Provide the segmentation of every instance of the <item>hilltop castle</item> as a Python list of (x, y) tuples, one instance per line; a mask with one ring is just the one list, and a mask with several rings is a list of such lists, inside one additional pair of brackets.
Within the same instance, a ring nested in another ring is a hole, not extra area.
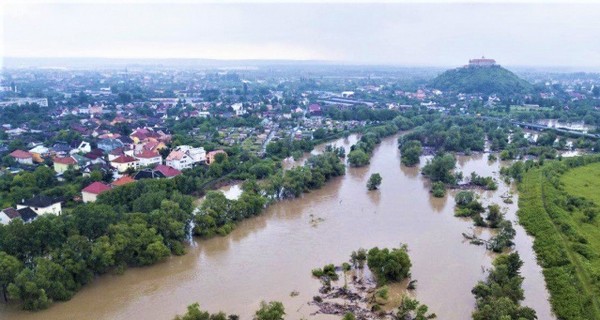
[(485, 67), (492, 66), (496, 65), (496, 61), (493, 59), (486, 59), (483, 55), (482, 58), (478, 59), (470, 59), (469, 62), (468, 66), (473, 67)]

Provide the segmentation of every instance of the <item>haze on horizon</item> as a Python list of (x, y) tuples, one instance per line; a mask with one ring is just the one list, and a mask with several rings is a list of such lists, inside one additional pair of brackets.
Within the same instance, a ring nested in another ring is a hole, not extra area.
[(435, 4), (391, 3), (369, 4), (364, 3), (344, 4), (339, 3), (321, 4), (312, 3), (292, 4), (257, 3), (227, 4), (205, 3), (192, 4), (186, 3), (168, 4), (155, 2), (143, 4), (75, 4), (71, 3), (5, 4), (2, 12), (0, 56), (5, 57), (73, 57), (166, 59), (180, 58), (193, 59), (252, 59), (317, 60), (356, 64), (431, 66), (456, 66), (465, 64), (468, 59), (484, 55), (495, 59), (502, 65), (535, 66), (600, 67), (600, 4)]

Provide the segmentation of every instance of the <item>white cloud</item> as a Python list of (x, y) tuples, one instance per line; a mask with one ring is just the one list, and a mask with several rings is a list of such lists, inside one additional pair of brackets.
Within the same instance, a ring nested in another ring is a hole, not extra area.
[(435, 65), (460, 65), (469, 58), (484, 54), (508, 65), (600, 65), (600, 41), (596, 40), (600, 32), (600, 5), (540, 4), (276, 4), (269, 3), (253, 4), (151, 4), (97, 4), (33, 4), (32, 0), (4, 6), (2, 56), (58, 57), (199, 58), (234, 59), (310, 59), (333, 60), (357, 63)]

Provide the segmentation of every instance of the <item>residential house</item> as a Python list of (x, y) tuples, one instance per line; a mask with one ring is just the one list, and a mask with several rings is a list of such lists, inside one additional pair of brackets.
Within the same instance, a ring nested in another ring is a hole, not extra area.
[(54, 171), (60, 174), (64, 173), (66, 171), (71, 167), (74, 169), (78, 169), (79, 167), (77, 162), (73, 157), (69, 156), (67, 157), (57, 157), (53, 159), (54, 165), (53, 164), (54, 170)]
[(33, 163), (33, 155), (30, 153), (26, 151), (20, 150), (16, 150), (9, 154), (12, 157), (19, 163), (21, 164), (32, 165)]
[(81, 154), (85, 154), (91, 152), (92, 149), (90, 143), (85, 141), (81, 141), (78, 146), (70, 151), (70, 154), (81, 153)]
[(55, 155), (59, 156), (63, 156), (69, 153), (71, 149), (69, 145), (65, 143), (57, 143), (52, 146), (52, 151)]
[(206, 162), (206, 152), (203, 147), (199, 147), (195, 148), (191, 146), (187, 145), (183, 145), (176, 147), (174, 150), (183, 152), (187, 154), (192, 158), (193, 164), (197, 164), (201, 163)]
[(160, 172), (167, 178), (171, 178), (179, 175), (183, 173), (181, 171), (167, 165), (161, 165), (163, 164), (159, 165), (154, 168), (155, 170)]
[(116, 180), (112, 182), (112, 185), (115, 187), (120, 186), (131, 183), (135, 182), (135, 181), (131, 176), (127, 175), (123, 175), (123, 176)]
[(125, 172), (126, 171), (130, 168), (135, 169), (137, 169), (139, 165), (139, 160), (133, 157), (126, 155), (121, 155), (110, 162), (111, 165), (117, 169), (119, 173)]
[(34, 220), (38, 217), (38, 213), (35, 212), (35, 211), (28, 207), (24, 207), (26, 208), (19, 209), (17, 210), (19, 214), (19, 218), (20, 218), (26, 223), (28, 223)]
[(232, 104), (231, 107), (235, 113), (236, 116), (240, 116), (245, 114), (246, 112), (247, 111), (243, 108), (243, 104), (241, 103), (234, 103), (236, 104)]
[(97, 171), (101, 172), (103, 176), (105, 176), (109, 174), (113, 174), (114, 168), (112, 168), (109, 164), (102, 162), (104, 163), (94, 163), (88, 164), (81, 168), (82, 176), (86, 177), (91, 175), (92, 172)]
[(43, 158), (49, 156), (49, 152), (50, 150), (42, 145), (39, 145), (29, 150), (29, 152), (32, 156), (32, 161), (39, 163), (45, 162)]
[(60, 215), (62, 212), (62, 208), (61, 201), (58, 199), (45, 196), (39, 195), (30, 199), (24, 200), (20, 203), (17, 204), (17, 210), (25, 208), (31, 208), (36, 214), (40, 215), (49, 214)]
[(136, 173), (133, 178), (136, 180), (149, 179), (158, 179), (165, 178), (165, 176), (161, 173), (163, 172), (153, 169), (143, 169)]
[(320, 105), (318, 104), (311, 104), (308, 108), (308, 110), (311, 115), (320, 116), (322, 115), (322, 109)]
[(227, 154), (224, 150), (218, 149), (220, 150), (215, 150), (207, 153), (206, 163), (210, 165), (211, 164), (215, 161), (215, 158), (217, 154), (223, 154), (227, 155)]
[(157, 152), (167, 147), (165, 143), (160, 141), (150, 141), (142, 145), (142, 150), (157, 151)]
[(97, 201), (97, 196), (100, 194), (109, 190), (112, 188), (111, 186), (102, 182), (100, 182), (96, 181), (86, 187), (81, 191), (82, 195), (82, 199), (84, 203), (93, 202)]
[(10, 208), (6, 208), (1, 211), (0, 212), (0, 224), (8, 225), (7, 224), (11, 221), (16, 218), (20, 217), (19, 213), (15, 208), (9, 207)]
[(160, 154), (156, 151), (144, 150), (134, 155), (135, 158), (139, 160), (139, 165), (143, 167), (145, 167), (157, 165), (162, 163), (162, 158)]
[(158, 141), (166, 143), (172, 139), (170, 135), (166, 134), (160, 129), (155, 130), (151, 128), (138, 128), (132, 132), (129, 136), (133, 141), (134, 144), (144, 143), (152, 141)]
[(194, 163), (192, 158), (186, 153), (181, 151), (173, 150), (168, 156), (166, 159), (166, 165), (170, 166), (178, 170), (191, 169)]
[(121, 141), (122, 140), (109, 138), (110, 139), (102, 139), (98, 141), (98, 147), (108, 153), (109, 153), (115, 149), (124, 147), (124, 143)]

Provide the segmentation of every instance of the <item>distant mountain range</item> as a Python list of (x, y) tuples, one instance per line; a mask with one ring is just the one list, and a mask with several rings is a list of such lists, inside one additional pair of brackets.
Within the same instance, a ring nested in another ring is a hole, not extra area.
[(525, 80), (520, 78), (512, 72), (498, 65), (490, 66), (467, 66), (449, 70), (444, 72), (435, 78), (429, 83), (430, 87), (444, 91), (451, 91), (463, 93), (479, 93), (488, 95), (493, 94), (505, 95), (520, 94), (526, 94), (533, 91), (533, 85)]

